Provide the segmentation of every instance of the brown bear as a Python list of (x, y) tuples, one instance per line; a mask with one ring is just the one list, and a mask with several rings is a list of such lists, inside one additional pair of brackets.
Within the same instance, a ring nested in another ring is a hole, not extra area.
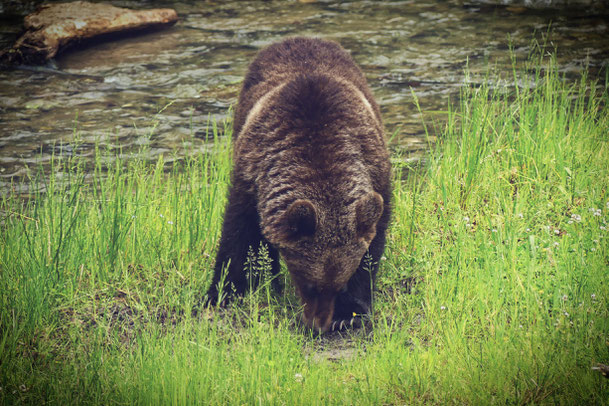
[(390, 163), (379, 109), (360, 70), (348, 53), (337, 43), (320, 39), (296, 37), (273, 44), (260, 51), (250, 66), (243, 84), (234, 118), (234, 164), (219, 249), (217, 254), (213, 280), (208, 295), (210, 302), (217, 300), (221, 281), (239, 295), (248, 287), (244, 265), (249, 247), (257, 248), (261, 242), (267, 244), (274, 274), (279, 273), (279, 254), (283, 259), (304, 306), (303, 319), (306, 325), (320, 332), (343, 327), (371, 310), (372, 286), (385, 243), (385, 235), (390, 215)]

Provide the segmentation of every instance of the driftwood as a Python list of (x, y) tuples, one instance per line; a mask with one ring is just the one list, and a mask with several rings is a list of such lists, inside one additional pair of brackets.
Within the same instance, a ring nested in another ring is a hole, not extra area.
[(99, 3), (91, 3), (84, 1), (43, 5), (33, 13), (25, 17), (24, 24), (26, 31), (15, 43), (12, 48), (0, 52), (0, 61), (5, 64), (17, 65), (22, 64), (43, 64), (68, 47), (82, 41), (120, 32), (162, 27), (173, 24), (177, 21), (177, 13), (172, 9), (132, 10)]

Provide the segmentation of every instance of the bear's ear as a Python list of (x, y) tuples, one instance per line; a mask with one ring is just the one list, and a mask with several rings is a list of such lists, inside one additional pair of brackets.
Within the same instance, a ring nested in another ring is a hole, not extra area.
[(375, 192), (370, 192), (362, 197), (356, 204), (356, 208), (357, 236), (366, 240), (372, 240), (376, 233), (376, 225), (380, 218), (383, 212), (383, 199), (381, 195)]
[(299, 199), (295, 201), (290, 205), (285, 214), (285, 220), (287, 228), (287, 233), (289, 237), (296, 238), (313, 235), (317, 227), (317, 215), (314, 205), (308, 200)]

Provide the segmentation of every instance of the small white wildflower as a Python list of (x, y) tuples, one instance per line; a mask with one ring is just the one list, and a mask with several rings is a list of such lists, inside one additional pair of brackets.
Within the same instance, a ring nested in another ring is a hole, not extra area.
[(175, 224), (171, 221), (167, 221), (168, 224), (172, 225)]
[(546, 230), (546, 231), (550, 231), (551, 227), (549, 225), (544, 227)]
[(440, 309), (442, 310), (446, 310), (446, 307), (445, 306), (441, 306)]
[(581, 222), (581, 215), (577, 214), (572, 214), (571, 217), (572, 220), (577, 222)]
[(566, 317), (569, 317), (569, 313), (565, 311), (564, 314)]
[(573, 220), (569, 220), (568, 223), (568, 224), (572, 224), (573, 222)]
[(526, 230), (527, 233), (531, 231), (530, 227), (529, 229), (528, 227)]
[(593, 215), (596, 216), (601, 216), (602, 212), (601, 209), (598, 209), (594, 211)]
[(463, 219), (464, 222), (469, 223), (470, 219), (468, 216), (464, 216)]
[(521, 325), (520, 323), (519, 328), (522, 329), (523, 327), (522, 323)]
[(471, 224), (469, 223), (467, 223), (466, 226), (467, 228), (471, 228)]
[(591, 251), (594, 252), (596, 251), (596, 248), (592, 247), (594, 248), (591, 248)]
[(595, 294), (591, 294), (591, 298), (594, 300), (596, 297), (596, 295)]
[(554, 232), (557, 236), (558, 235), (560, 234), (560, 230), (559, 229), (555, 229)]
[(518, 216), (518, 218), (523, 219), (524, 215), (523, 217), (523, 213), (519, 213)]
[(387, 259), (387, 257), (385, 256), (383, 256), (379, 259), (382, 261), (386, 261)]
[(163, 218), (164, 218), (164, 215), (163, 214), (159, 214), (160, 217)]
[(297, 372), (294, 376), (295, 381), (301, 383), (299, 382), (303, 382), (304, 379), (302, 374), (298, 373)]
[(559, 245), (559, 243), (557, 242), (555, 242), (552, 244), (556, 247), (560, 246)]
[(137, 217), (134, 215), (132, 215), (131, 218), (134, 219)]
[(604, 226), (600, 226), (600, 230), (606, 231), (606, 227)]
[(596, 209), (594, 208), (589, 208), (589, 212), (592, 213), (594, 213)]
[(497, 229), (493, 228), (492, 231), (493, 233), (497, 233)]
[(598, 244), (599, 242), (599, 240), (595, 240), (597, 239), (593, 240), (593, 243)]
[(568, 297), (565, 293), (562, 297), (563, 302), (564, 301), (568, 300)]

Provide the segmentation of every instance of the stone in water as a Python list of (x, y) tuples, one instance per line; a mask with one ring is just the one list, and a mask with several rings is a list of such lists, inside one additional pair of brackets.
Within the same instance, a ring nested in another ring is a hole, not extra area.
[(33, 13), (25, 17), (24, 24), (26, 31), (16, 42), (13, 47), (0, 53), (0, 59), (5, 63), (17, 64), (22, 63), (44, 63), (55, 56), (65, 48), (80, 41), (97, 37), (102, 35), (148, 28), (157, 28), (174, 24), (178, 18), (175, 9), (132, 10), (99, 3), (90, 3), (83, 0), (67, 3), (47, 4), (42, 6)]

